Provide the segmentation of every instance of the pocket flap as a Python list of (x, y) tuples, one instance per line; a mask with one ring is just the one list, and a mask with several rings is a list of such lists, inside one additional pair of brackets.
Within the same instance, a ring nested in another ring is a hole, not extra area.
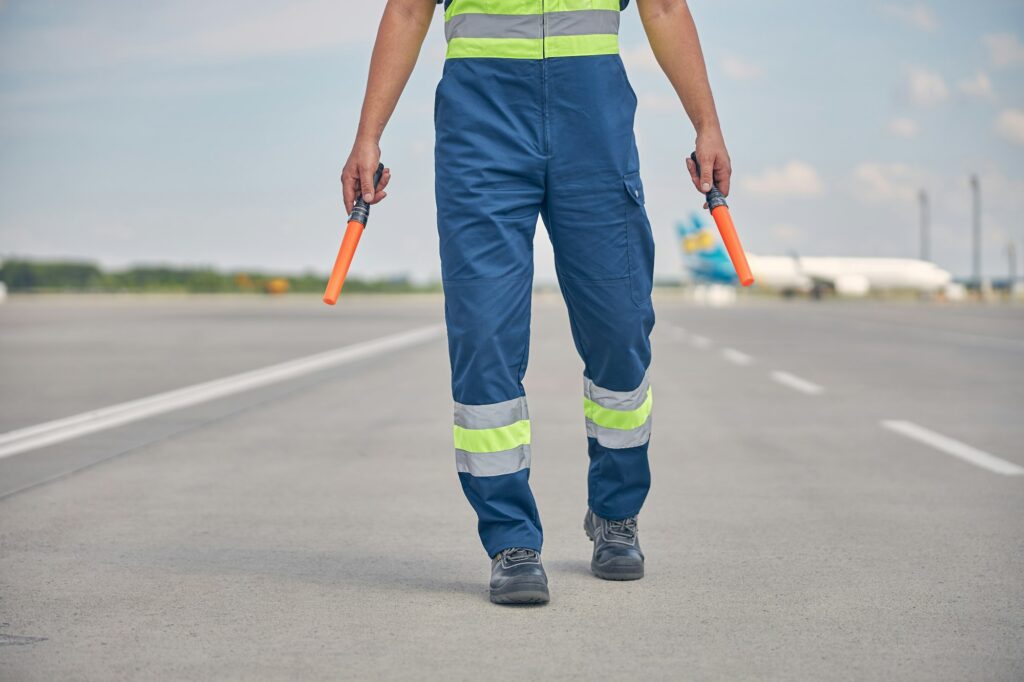
[(622, 176), (627, 193), (638, 205), (643, 206), (645, 201), (643, 186), (640, 177), (639, 172), (633, 172)]

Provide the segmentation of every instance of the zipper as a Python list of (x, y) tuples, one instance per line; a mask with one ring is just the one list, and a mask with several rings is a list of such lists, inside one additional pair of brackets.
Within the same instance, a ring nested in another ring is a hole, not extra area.
[(546, 35), (547, 17), (545, 4), (545, 0), (541, 0), (542, 20), (542, 59), (546, 58)]
[(547, 17), (545, 0), (541, 0), (542, 20), (542, 56), (541, 63), (542, 89), (542, 127), (544, 151), (546, 155), (550, 155), (550, 138), (548, 116), (548, 79), (546, 55), (546, 41)]

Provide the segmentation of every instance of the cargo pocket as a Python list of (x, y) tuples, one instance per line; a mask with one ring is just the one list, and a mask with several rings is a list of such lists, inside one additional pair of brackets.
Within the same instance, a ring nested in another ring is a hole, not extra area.
[(626, 212), (625, 216), (631, 296), (633, 303), (638, 307), (649, 306), (653, 283), (654, 244), (651, 228), (644, 206), (645, 199), (643, 186), (638, 171), (623, 176), (625, 190), (631, 201), (626, 201)]

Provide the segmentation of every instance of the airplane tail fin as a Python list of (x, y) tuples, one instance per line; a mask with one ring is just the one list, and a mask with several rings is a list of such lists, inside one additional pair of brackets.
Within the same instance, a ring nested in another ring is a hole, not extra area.
[(699, 256), (708, 254), (716, 250), (717, 243), (707, 226), (695, 212), (690, 214), (688, 221), (677, 221), (676, 228), (684, 256)]

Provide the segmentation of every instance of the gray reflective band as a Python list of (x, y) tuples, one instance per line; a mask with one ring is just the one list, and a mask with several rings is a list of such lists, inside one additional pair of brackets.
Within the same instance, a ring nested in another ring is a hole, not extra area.
[(590, 420), (586, 420), (586, 428), (588, 437), (595, 438), (601, 446), (611, 449), (621, 449), (641, 446), (649, 442), (651, 432), (652, 418), (648, 417), (644, 424), (634, 429), (628, 430), (610, 429), (597, 425)]
[(455, 38), (504, 38), (539, 39), (545, 36), (549, 37), (606, 34), (617, 35), (619, 30), (620, 12), (616, 10), (579, 10), (526, 15), (479, 14), (474, 13), (458, 14), (447, 20), (445, 26), (446, 39), (450, 41)]
[(509, 15), (487, 14), (460, 14), (454, 16), (445, 23), (445, 31), (446, 39), (450, 41), (454, 38), (512, 38), (541, 39), (543, 32), (542, 15)]
[(511, 474), (530, 467), (531, 452), (529, 445), (523, 445), (516, 448), (499, 452), (485, 453), (474, 453), (456, 449), (456, 464), (458, 472), (467, 473), (476, 477), (486, 477)]
[(576, 11), (554, 12), (545, 15), (546, 23), (545, 35), (554, 36), (588, 35), (603, 34), (618, 34), (619, 30), (620, 12), (616, 10), (580, 10)]
[(588, 378), (585, 377), (584, 396), (602, 407), (617, 410), (634, 410), (640, 407), (646, 399), (649, 386), (648, 374), (646, 372), (640, 384), (636, 389), (628, 391), (613, 391), (600, 387)]
[(456, 402), (454, 406), (454, 425), (468, 429), (488, 429), (508, 426), (520, 421), (529, 419), (526, 397), (520, 397), (511, 400), (498, 403), (483, 405), (467, 405)]

